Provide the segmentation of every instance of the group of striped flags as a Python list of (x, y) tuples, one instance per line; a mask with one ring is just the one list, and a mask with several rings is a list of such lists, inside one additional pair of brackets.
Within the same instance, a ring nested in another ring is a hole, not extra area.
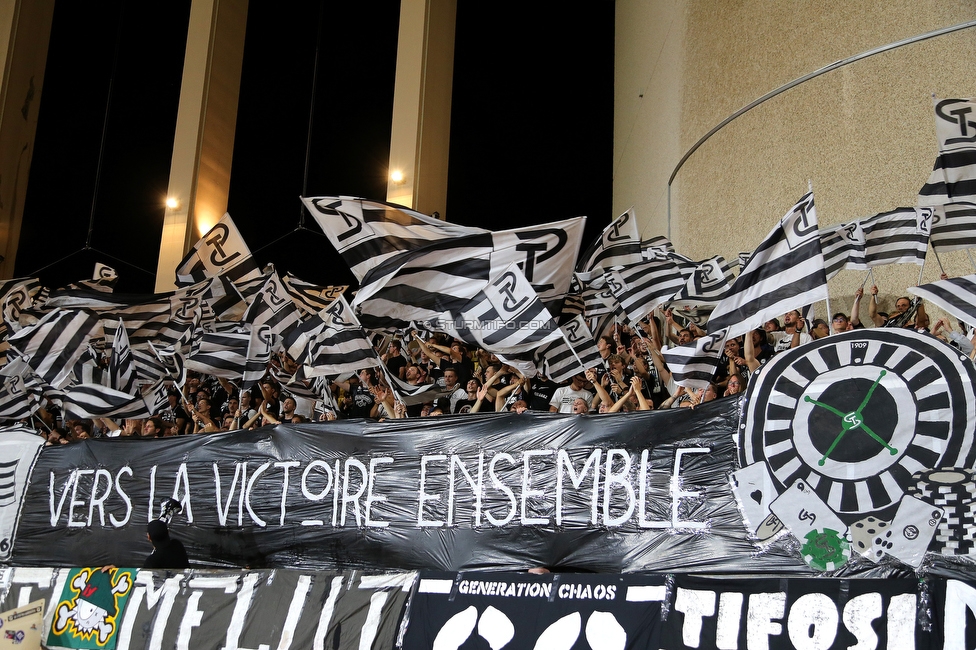
[[(976, 104), (969, 100), (945, 100), (935, 103), (940, 150), (933, 174), (920, 192), (917, 206), (900, 208), (820, 230), (812, 192), (798, 200), (755, 250), (730, 263), (718, 255), (698, 262), (678, 254), (665, 236), (641, 240), (634, 211), (623, 212), (580, 254), (585, 217), (501, 231), (454, 225), (399, 206), (355, 197), (331, 196), (301, 199), (361, 284), (350, 304), (345, 299), (346, 286), (318, 286), (258, 265), (229, 215), (225, 215), (189, 252), (176, 270), (176, 291), (149, 297), (114, 294), (116, 273), (101, 264), (90, 279), (50, 292), (32, 278), (0, 283), (0, 419), (26, 418), (45, 399), (61, 404), (67, 413), (84, 417), (141, 417), (155, 412), (165, 402), (167, 385), (182, 385), (188, 369), (251, 385), (271, 370), (294, 393), (329, 400), (327, 378), (382, 364), (370, 340), (378, 332), (395, 335), (411, 330), (440, 332), (495, 353), (529, 374), (538, 371), (560, 382), (603, 362), (594, 342), (614, 322), (635, 326), (665, 304), (705, 326), (709, 334), (690, 345), (669, 349), (666, 358), (677, 384), (699, 388), (713, 376), (728, 337), (737, 337), (773, 317), (827, 298), (827, 281), (843, 269), (868, 269), (885, 263), (923, 263), (929, 243), (937, 253), (976, 246)], [(965, 320), (976, 323), (976, 275), (920, 286), (912, 291)], [(424, 390), (391, 379), (393, 391), (404, 400), (424, 399)], [(295, 366), (287, 372), (275, 361), (283, 352)]]

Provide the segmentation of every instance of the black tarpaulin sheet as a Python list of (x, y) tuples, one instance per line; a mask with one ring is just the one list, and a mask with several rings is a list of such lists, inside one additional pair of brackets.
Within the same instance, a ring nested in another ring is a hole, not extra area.
[(793, 550), (773, 546), (760, 554), (748, 539), (728, 479), (736, 464), (737, 400), (725, 399), (693, 409), (597, 416), (539, 414), (438, 417), (379, 423), (359, 421), (280, 426), (253, 431), (148, 441), (111, 439), (42, 450), (34, 467), (23, 501), (11, 563), (18, 565), (140, 565), (151, 549), (145, 537), (145, 523), (159, 515), (162, 502), (173, 497), (185, 506), (170, 524), (172, 533), (184, 543), (194, 566), (348, 568), (521, 569), (536, 566), (595, 571), (811, 572)]

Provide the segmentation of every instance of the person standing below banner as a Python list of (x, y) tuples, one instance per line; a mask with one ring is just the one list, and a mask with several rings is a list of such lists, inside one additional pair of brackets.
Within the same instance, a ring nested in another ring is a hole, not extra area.
[(145, 560), (143, 568), (151, 569), (155, 568), (164, 569), (182, 569), (189, 568), (188, 556), (182, 543), (169, 535), (168, 526), (163, 520), (153, 520), (147, 526), (147, 536), (153, 545), (153, 551)]

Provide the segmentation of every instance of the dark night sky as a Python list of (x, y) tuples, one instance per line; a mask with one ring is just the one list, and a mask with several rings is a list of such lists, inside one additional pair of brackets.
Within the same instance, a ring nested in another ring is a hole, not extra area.
[[(87, 277), (96, 259), (114, 265), (121, 275), (118, 291), (149, 292), (153, 286), (178, 103), (189, 0), (82, 3), (57, 0), (16, 272), (17, 276), (38, 275), (51, 287)], [(296, 230), (301, 218), (299, 195), (344, 194), (385, 199), (400, 2), (339, 3), (305, 0), (285, 3), (250, 2), (228, 209), (259, 261), (321, 284), (352, 282), (351, 274), (307, 214), (304, 230)], [(450, 222), (501, 229), (585, 215), (589, 218), (584, 246), (611, 220), (612, 164), (613, 2), (492, 4), (460, 1), (458, 6), (447, 215)], [(305, 162), (317, 41), (319, 51), (307, 179)], [(94, 201), (90, 250), (84, 250)], [(104, 146), (100, 171), (98, 163), (104, 125)]]

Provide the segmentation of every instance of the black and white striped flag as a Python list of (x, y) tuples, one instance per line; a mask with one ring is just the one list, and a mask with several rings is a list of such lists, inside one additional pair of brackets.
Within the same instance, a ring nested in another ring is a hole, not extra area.
[(700, 338), (692, 343), (671, 348), (664, 351), (662, 355), (670, 370), (675, 383), (690, 389), (698, 389), (706, 387), (711, 381), (720, 364), (728, 331), (727, 327)]
[(313, 315), (330, 306), (335, 299), (342, 295), (349, 285), (321, 286), (306, 282), (290, 274), (287, 274), (281, 278), (283, 285), (295, 304), (307, 314)]
[(135, 394), (126, 393), (98, 384), (79, 384), (65, 390), (64, 404), (65, 412), (76, 418), (108, 417), (118, 419), (151, 417), (166, 404), (166, 389), (163, 381), (159, 381)]
[(95, 291), (105, 293), (112, 293), (118, 280), (118, 275), (115, 269), (97, 261), (94, 266), (93, 277), (89, 280), (83, 280), (73, 284), (69, 285), (68, 289), (81, 289)]
[(735, 262), (740, 270), (746, 266), (752, 254), (752, 251), (740, 251)]
[(582, 316), (577, 316), (560, 327), (563, 336), (556, 340), (537, 349), (534, 355), (539, 370), (552, 381), (559, 382), (566, 381), (590, 368), (603, 365), (602, 359), (596, 348), (594, 339)]
[(23, 377), (17, 374), (0, 377), (0, 416), (0, 420), (19, 420), (27, 418), (35, 412), (39, 405), (36, 397), (33, 392), (28, 390)]
[(19, 331), (21, 327), (19, 320), (22, 311), (31, 308), (34, 302), (33, 298), (40, 290), (40, 282), (35, 278), (21, 278), (3, 282), (0, 286), (0, 305), (2, 305), (2, 319), (4, 328), (1, 333), (5, 337), (11, 332)]
[(292, 331), (285, 341), (285, 348), (289, 355), (302, 369), (299, 375), (303, 378), (308, 378), (354, 372), (362, 368), (383, 365), (366, 334), (344, 297), (338, 296), (331, 305)]
[(576, 266), (576, 272), (590, 272), (599, 269), (608, 270), (612, 268), (638, 263), (643, 259), (641, 241), (634, 211), (630, 209), (615, 219), (611, 223), (591, 245), (582, 254)]
[(277, 273), (272, 270), (242, 319), (251, 325), (251, 330), (243, 379), (246, 388), (262, 378), (273, 351), (280, 346), (280, 340), (288, 334), (291, 329), (299, 325), (301, 321), (300, 312), (288, 295)]
[(952, 278), (914, 287), (909, 287), (907, 291), (932, 303), (963, 322), (970, 324), (976, 324), (976, 274), (962, 277)]
[(698, 262), (693, 272), (680, 289), (674, 295), (670, 302), (676, 307), (704, 307), (716, 305), (725, 294), (734, 278), (730, 267), (722, 256), (716, 256)]
[(970, 203), (952, 203), (933, 208), (932, 224), (930, 242), (934, 250), (942, 252), (967, 249), (976, 247), (976, 204)]
[(108, 385), (112, 388), (123, 392), (130, 393), (134, 391), (136, 385), (137, 375), (124, 323), (120, 318), (112, 346), (112, 350), (108, 370)]
[(576, 285), (581, 288), (580, 297), (583, 303), (583, 312), (588, 319), (620, 312), (620, 305), (608, 281), (607, 275), (602, 273), (594, 274), (585, 273), (576, 275)]
[(38, 376), (46, 383), (57, 389), (62, 388), (71, 381), (74, 365), (86, 350), (88, 341), (94, 337), (104, 337), (102, 327), (97, 316), (86, 310), (68, 310), (56, 309), (43, 317), (36, 325), (26, 327), (8, 339), (10, 346), (18, 352)]
[(245, 332), (204, 332), (198, 349), (185, 363), (185, 367), (189, 370), (233, 380), (242, 378), (246, 361), (248, 345), (250, 340), (250, 331)]
[(799, 308), (827, 298), (827, 285), (813, 196), (811, 192), (802, 198), (781, 220), (755, 251), (723, 299), (714, 309), (708, 322), (709, 332), (729, 328), (728, 336), (737, 337), (760, 325), (771, 318), (778, 317), (790, 310)]
[(971, 99), (945, 99), (935, 103), (936, 131), (939, 142), (939, 152), (931, 176), (919, 193), (918, 206), (934, 207), (948, 203), (976, 203), (976, 102)]
[(225, 213), (221, 218), (193, 247), (176, 268), (176, 284), (181, 287), (199, 283), (209, 278), (224, 275), (236, 285), (248, 283), (260, 277), (261, 273), (246, 244), (229, 214)]
[(665, 257), (660, 259), (638, 263), (605, 273), (606, 284), (614, 296), (628, 322), (632, 325), (636, 324), (660, 305), (670, 300), (686, 283), (677, 266), (672, 259)]
[(198, 321), (202, 298), (199, 292), (181, 291), (150, 296), (140, 295), (124, 295), (75, 290), (64, 290), (54, 293), (48, 300), (45, 307), (73, 308), (84, 308), (98, 315), (104, 327), (114, 334), (114, 326), (121, 318), (125, 323), (130, 345), (134, 348), (144, 348), (150, 342), (162, 345), (170, 345), (179, 339), (187, 327)]
[(842, 224), (830, 228), (820, 230), (821, 247), (824, 259), (826, 275), (828, 281), (835, 276), (843, 269), (866, 270), (865, 251), (865, 235), (859, 222), (855, 221), (847, 224)]
[(480, 292), (464, 306), (448, 315), (448, 320), (442, 319), (435, 329), (496, 354), (518, 356), (562, 336), (556, 322), (515, 262), (497, 271), (493, 270), (491, 276)]
[(201, 317), (201, 325), (207, 328), (213, 328), (215, 321), (228, 322), (239, 322), (247, 308), (247, 304), (238, 287), (228, 278), (223, 274), (194, 285), (183, 288), (178, 293), (189, 296), (199, 296), (202, 302), (201, 307), (204, 311)]
[(672, 243), (666, 236), (660, 235), (641, 241), (642, 256), (644, 260), (658, 260), (667, 259), (670, 253), (674, 253), (674, 248)]
[(349, 196), (302, 197), (304, 204), (361, 284), (367, 273), (384, 262), (405, 252), (427, 247), (432, 241), (476, 234), (486, 234), (487, 230), (455, 225), (400, 206)]
[(865, 240), (865, 264), (869, 267), (898, 263), (924, 264), (931, 229), (933, 213), (932, 208), (899, 208), (892, 211), (878, 214), (860, 221)]

